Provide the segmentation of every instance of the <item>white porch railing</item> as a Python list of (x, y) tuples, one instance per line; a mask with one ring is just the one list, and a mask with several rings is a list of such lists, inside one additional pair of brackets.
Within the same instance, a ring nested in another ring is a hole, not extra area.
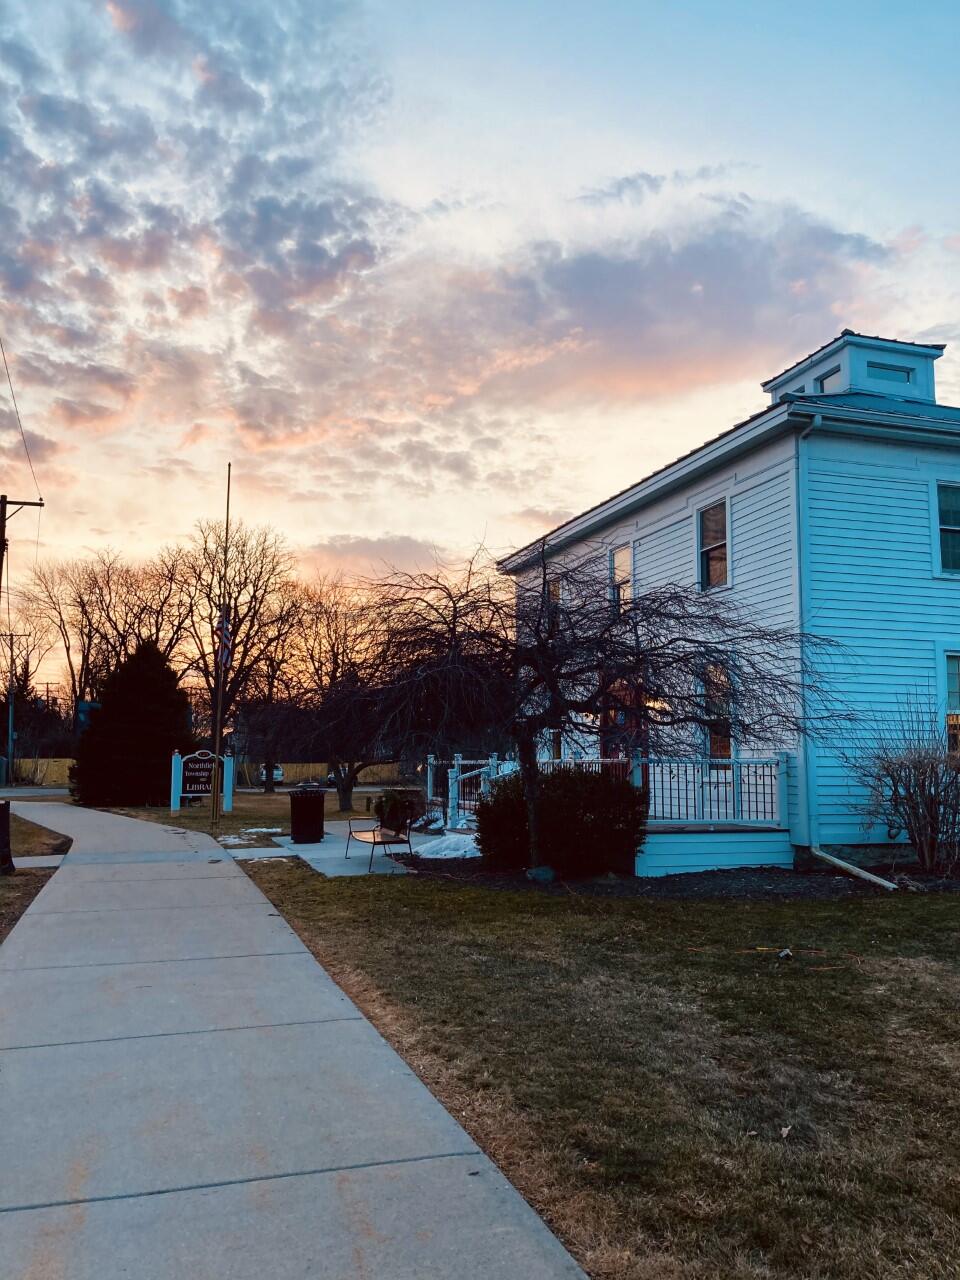
[(786, 824), (786, 756), (763, 759), (640, 759), (641, 782), (648, 786), (650, 798), (649, 822), (684, 825), (750, 825), (774, 827)]
[[(635, 786), (646, 786), (650, 796), (649, 821), (650, 825), (784, 827), (787, 822), (787, 755), (757, 759), (725, 759), (645, 757), (540, 761), (540, 771), (547, 773), (565, 769), (595, 772), (609, 770), (632, 781)], [(447, 823), (451, 827), (476, 811), (478, 797), (488, 790), (496, 778), (517, 768), (513, 761), (501, 761), (494, 754), (485, 761), (465, 761), (455, 756), (453, 766), (447, 769), (443, 800)], [(439, 789), (432, 773), (437, 768), (428, 761), (428, 786), (431, 798), (437, 803), (435, 791)]]

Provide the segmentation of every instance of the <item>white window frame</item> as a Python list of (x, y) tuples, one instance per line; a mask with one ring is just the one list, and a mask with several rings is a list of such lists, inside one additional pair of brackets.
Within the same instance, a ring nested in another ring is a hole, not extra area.
[[(694, 516), (695, 580), (699, 591), (720, 591), (732, 589), (733, 583), (732, 530), (730, 494), (728, 493), (703, 502), (697, 505)], [(703, 512), (721, 504), (725, 505), (725, 542), (727, 553), (727, 573), (725, 583), (711, 586), (703, 581), (702, 570), (702, 553), (704, 549), (701, 545), (701, 517)]]
[(943, 486), (960, 490), (960, 479), (938, 479), (931, 480), (931, 528), (934, 556), (934, 570), (936, 575), (953, 580), (960, 578), (960, 570), (952, 570), (944, 567), (942, 552), (942, 529), (960, 530), (960, 526), (942, 525), (940, 517), (939, 491)]

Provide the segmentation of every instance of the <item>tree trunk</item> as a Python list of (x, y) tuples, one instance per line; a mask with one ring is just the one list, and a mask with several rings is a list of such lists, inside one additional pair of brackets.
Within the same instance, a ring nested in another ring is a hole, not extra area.
[(537, 867), (541, 865), (540, 817), (540, 774), (537, 757), (536, 741), (533, 736), (522, 731), (518, 738), (518, 763), (524, 793), (528, 830), (530, 867)]
[(275, 788), (274, 773), (275, 763), (273, 759), (268, 757), (264, 763), (264, 793), (275, 793)]
[(338, 804), (340, 812), (348, 812), (352, 810), (352, 798), (356, 780), (356, 769), (350, 766), (335, 764), (333, 769), (336, 779), (336, 788), (338, 796)]

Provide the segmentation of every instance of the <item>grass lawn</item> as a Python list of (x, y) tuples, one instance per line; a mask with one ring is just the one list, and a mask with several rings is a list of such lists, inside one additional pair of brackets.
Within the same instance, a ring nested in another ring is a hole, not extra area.
[(11, 846), (13, 854), (18, 857), (47, 855), (64, 853), (69, 849), (71, 842), (70, 838), (12, 814), (10, 818)]
[(338, 981), (553, 1227), (592, 1276), (609, 1280), (956, 1280), (960, 1267), (960, 896), (909, 894), (835, 901), (644, 901), (508, 893), (406, 877), (324, 879), (297, 861), (245, 868)]
[[(117, 808), (110, 811), (132, 817), (212, 834), (239, 836), (246, 831), (251, 832), (240, 841), (231, 842), (231, 847), (254, 847), (274, 844), (269, 834), (252, 830), (256, 828), (279, 829), (279, 834), (290, 834), (290, 793), (278, 792), (273, 794), (244, 792), (235, 792), (233, 812), (222, 816), (218, 833), (214, 832), (211, 822), (209, 798), (194, 807), (183, 808), (176, 814), (171, 814), (168, 807), (148, 808)], [(369, 793), (355, 793), (354, 802), (365, 807), (346, 813), (339, 812), (336, 791), (331, 789), (325, 795), (325, 815), (327, 819), (367, 816), (365, 805)]]

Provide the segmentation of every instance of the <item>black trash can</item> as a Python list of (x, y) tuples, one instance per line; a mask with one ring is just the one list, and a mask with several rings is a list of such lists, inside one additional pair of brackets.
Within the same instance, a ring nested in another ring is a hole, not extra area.
[(294, 844), (318, 843), (324, 839), (324, 812), (326, 789), (315, 783), (304, 783), (290, 791), (291, 815), (291, 839)]

